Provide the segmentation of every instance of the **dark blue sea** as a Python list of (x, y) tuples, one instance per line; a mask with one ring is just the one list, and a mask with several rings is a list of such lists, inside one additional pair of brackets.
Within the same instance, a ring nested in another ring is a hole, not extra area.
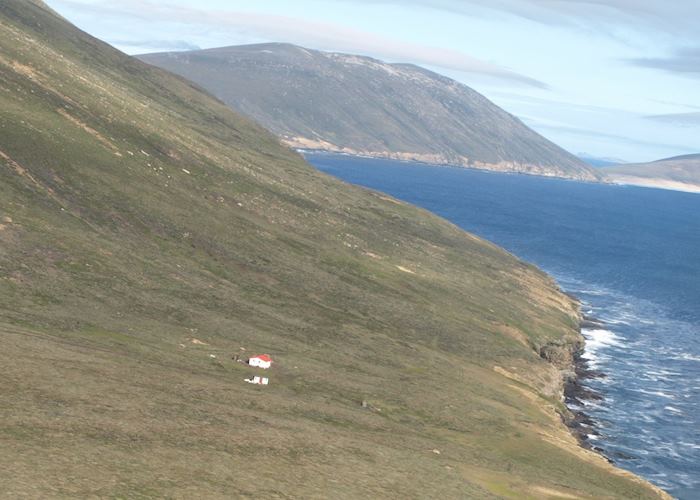
[(634, 187), (598, 185), (545, 178), (334, 155), (314, 154), (306, 157), (318, 169), (347, 181), (381, 191), (427, 209), (476, 234), (494, 242), (553, 275), (564, 289), (582, 300), (584, 313), (603, 320), (606, 325), (582, 331), (587, 339), (586, 357), (592, 367), (608, 376), (585, 381), (604, 396), (604, 400), (584, 403), (583, 410), (596, 421), (599, 435), (590, 437), (617, 465), (641, 475), (681, 499), (700, 500), (700, 195)]

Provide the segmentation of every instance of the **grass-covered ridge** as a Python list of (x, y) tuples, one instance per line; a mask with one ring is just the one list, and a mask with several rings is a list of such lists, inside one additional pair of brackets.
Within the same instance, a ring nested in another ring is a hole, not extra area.
[[(533, 497), (655, 497), (652, 487), (609, 466), (603, 459), (578, 447), (557, 416), (559, 370), (537, 355), (542, 346), (578, 342), (576, 306), (543, 273), (427, 212), (321, 175), (267, 133), (185, 81), (132, 59), (80, 32), (35, 0), (4, 0), (0, 5), (0, 438), (0, 492), (9, 498), (98, 496), (122, 498), (267, 496), (272, 497)], [(270, 386), (263, 389), (242, 382), (251, 371), (229, 359), (233, 353), (269, 352), (275, 360)]]

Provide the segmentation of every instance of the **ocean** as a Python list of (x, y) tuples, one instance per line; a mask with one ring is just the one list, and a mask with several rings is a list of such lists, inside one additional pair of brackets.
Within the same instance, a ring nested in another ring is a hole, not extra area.
[(325, 154), (309, 154), (306, 159), (320, 170), (343, 180), (383, 192), (427, 209), (539, 266), (556, 278), (563, 289), (580, 298), (585, 314), (602, 320), (604, 325), (582, 330), (587, 342), (585, 356), (591, 368), (604, 373), (605, 377), (584, 380), (586, 385), (603, 395), (600, 401), (584, 401), (580, 408), (596, 422), (596, 432), (591, 431), (590, 442), (621, 467), (641, 475), (681, 500), (700, 499), (700, 195), (634, 187), (581, 183), (555, 179)]

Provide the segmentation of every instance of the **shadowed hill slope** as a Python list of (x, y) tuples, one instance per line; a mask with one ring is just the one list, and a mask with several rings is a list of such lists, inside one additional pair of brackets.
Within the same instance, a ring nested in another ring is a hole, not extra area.
[[(0, 5), (0, 443), (0, 492), (9, 498), (34, 497), (201, 498), (266, 497), (497, 497), (509, 495), (654, 498), (660, 494), (646, 483), (607, 464), (603, 458), (579, 448), (560, 420), (560, 372), (578, 342), (576, 306), (544, 274), (488, 243), (467, 234), (435, 216), (382, 195), (344, 184), (317, 172), (268, 133), (183, 80), (128, 57), (72, 27), (36, 0), (4, 0)], [(242, 379), (257, 372), (230, 358), (265, 351), (275, 359), (267, 388), (248, 385)]]
[(690, 154), (656, 161), (648, 163), (623, 165), (602, 169), (608, 180), (618, 183), (691, 191), (700, 193), (700, 154)]
[(414, 65), (385, 63), (368, 57), (315, 51), (287, 44), (262, 44), (185, 52), (142, 55), (142, 60), (181, 75), (197, 83), (237, 110), (253, 118), (294, 147), (428, 162), (595, 181), (597, 173), (582, 161), (544, 138), (470, 88), (455, 81)]

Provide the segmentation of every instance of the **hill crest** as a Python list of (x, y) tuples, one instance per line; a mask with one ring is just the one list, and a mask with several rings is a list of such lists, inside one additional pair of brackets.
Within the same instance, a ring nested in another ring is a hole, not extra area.
[(280, 137), (290, 146), (298, 148), (493, 170), (570, 178), (591, 181), (598, 179), (596, 171), (581, 160), (546, 139), (472, 89), (454, 80), (412, 64), (391, 64), (366, 56), (312, 50), (288, 44), (275, 43), (227, 47), (197, 51), (140, 55), (140, 59), (191, 79), (237, 110), (251, 117)]

